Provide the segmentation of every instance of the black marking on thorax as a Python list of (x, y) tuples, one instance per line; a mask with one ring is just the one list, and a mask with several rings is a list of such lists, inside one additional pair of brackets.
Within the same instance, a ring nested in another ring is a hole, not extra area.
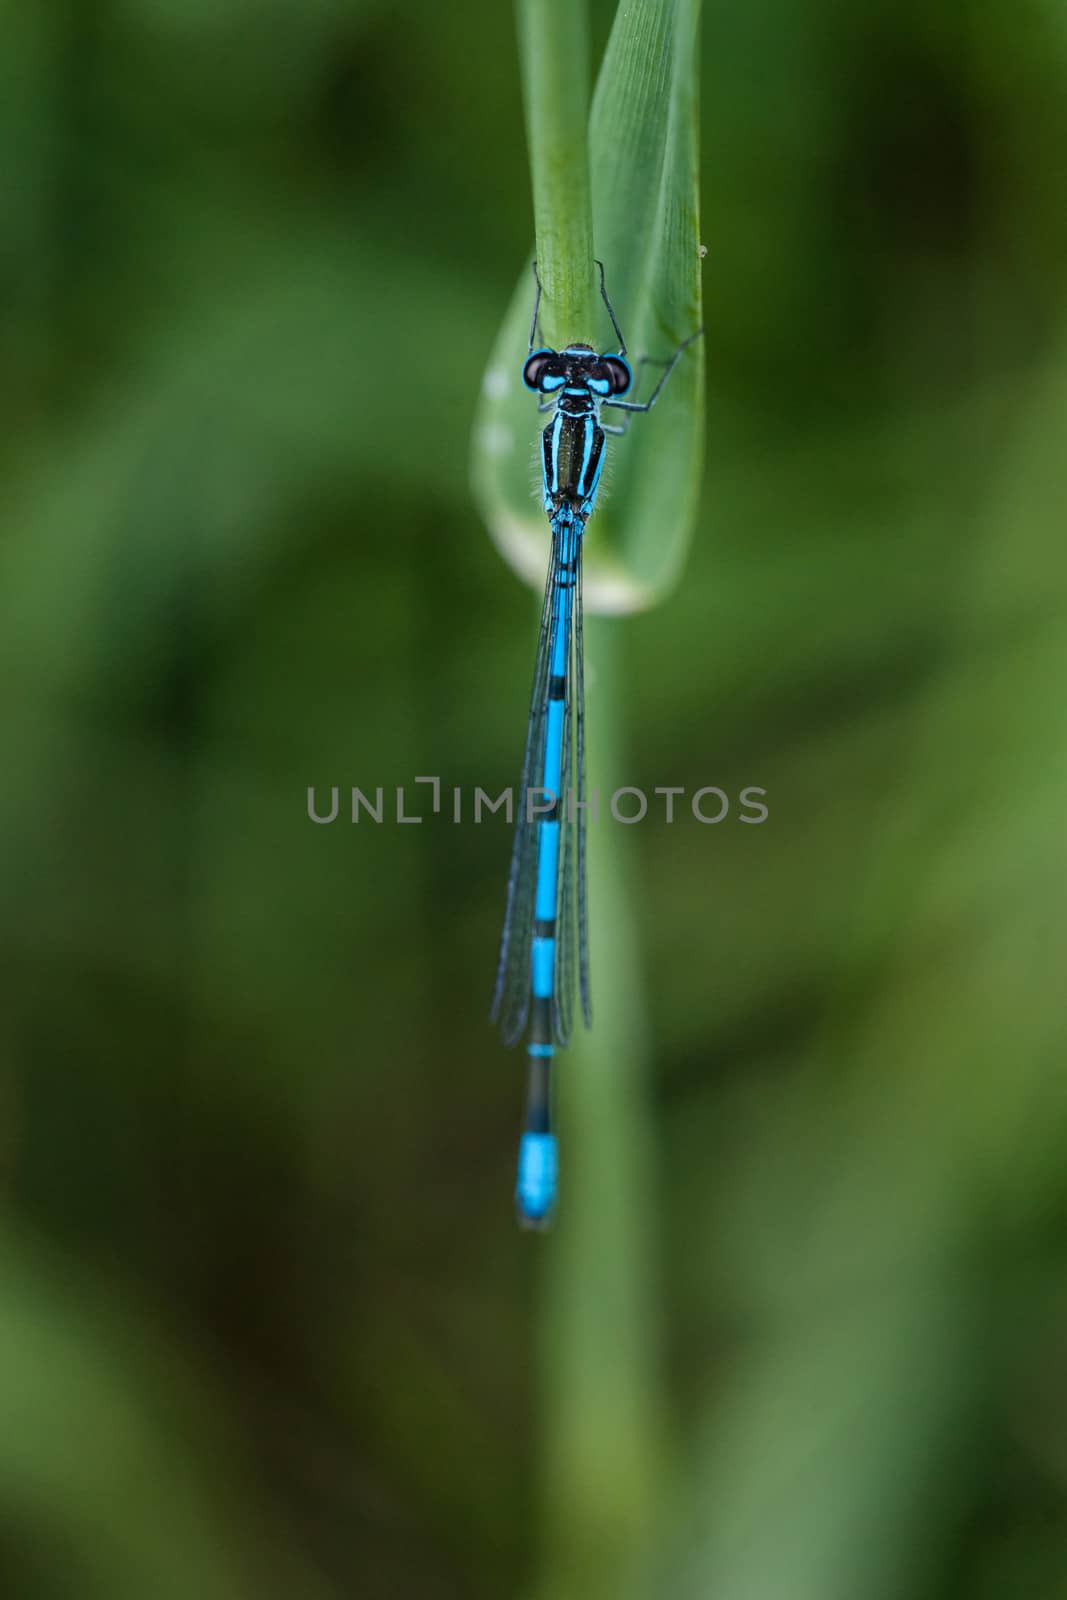
[(605, 438), (592, 408), (575, 415), (564, 410), (561, 404), (557, 415), (545, 430), (543, 435), (545, 456), (546, 479), (556, 496), (579, 503), (588, 496), (595, 481)]

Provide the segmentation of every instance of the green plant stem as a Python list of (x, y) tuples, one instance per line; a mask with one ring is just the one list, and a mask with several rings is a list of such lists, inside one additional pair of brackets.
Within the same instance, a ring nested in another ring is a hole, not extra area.
[(589, 765), (599, 797), (598, 820), (589, 822), (591, 943), (595, 1025), (559, 1061), (557, 1086), (563, 1167), (560, 1214), (548, 1264), (543, 1329), (548, 1533), (544, 1596), (617, 1597), (644, 1548), (662, 1464), (653, 1245), (655, 1209), (651, 1140), (644, 1101), (649, 1062), (648, 1035), (633, 897), (627, 878), (636, 835), (612, 819), (609, 798), (624, 779), (625, 698), (620, 674), (623, 642), (618, 622), (597, 619), (587, 623), (586, 642), (592, 683), (588, 695)]
[(593, 241), (588, 152), (589, 66), (587, 12), (584, 0), (518, 0), (518, 20), (527, 131), (533, 191), (537, 259), (543, 291), (541, 325), (545, 340), (556, 348), (588, 324), (593, 288)]
[[(609, 796), (622, 780), (625, 702), (620, 677), (622, 642), (615, 625), (591, 620), (587, 628), (589, 769), (600, 797), (601, 815), (589, 826), (590, 932), (597, 1025), (560, 1060), (557, 1086), (564, 1173), (560, 1215), (548, 1259), (541, 1333), (545, 1468), (546, 1553), (540, 1592), (544, 1597), (616, 1600), (644, 1551), (662, 1461), (652, 1238), (655, 1224), (650, 1139), (642, 1096), (649, 1061), (637, 934), (625, 866), (632, 836), (610, 817)], [(571, 0), (520, 0), (518, 11), (542, 301), (542, 336), (554, 346), (595, 329), (592, 216), (588, 148), (588, 53), (585, 5)]]

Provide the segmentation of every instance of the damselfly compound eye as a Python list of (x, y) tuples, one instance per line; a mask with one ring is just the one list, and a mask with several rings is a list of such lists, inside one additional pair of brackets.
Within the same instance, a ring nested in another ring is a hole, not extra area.
[(543, 385), (542, 381), (550, 365), (558, 360), (556, 352), (549, 349), (544, 349), (533, 353), (527, 359), (523, 368), (523, 380), (527, 387), (535, 391), (542, 390)]
[(632, 373), (627, 361), (620, 356), (606, 356), (603, 363), (610, 379), (612, 392), (617, 396), (626, 393), (632, 384)]

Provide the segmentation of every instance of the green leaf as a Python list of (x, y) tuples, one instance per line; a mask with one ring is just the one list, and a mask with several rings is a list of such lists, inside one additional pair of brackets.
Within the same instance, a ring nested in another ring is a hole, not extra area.
[[(664, 1454), (654, 1266), (655, 1196), (644, 1088), (649, 1072), (648, 1031), (641, 980), (640, 939), (627, 886), (627, 851), (607, 816), (590, 831), (590, 910), (595, 1028), (576, 1039), (558, 1083), (559, 1128), (564, 1160), (563, 1202), (546, 1274), (540, 1321), (543, 1384), (545, 1553), (535, 1591), (539, 1600), (561, 1600), (579, 1589), (591, 1600), (622, 1593), (647, 1554)], [(585, 7), (559, 0), (521, 0), (519, 17), (542, 305), (540, 335), (557, 349), (572, 338), (617, 349), (593, 265), (598, 256), (632, 357), (668, 358), (701, 323), (698, 225), (696, 52), (699, 0), (640, 0), (620, 6), (589, 115)], [(608, 440), (611, 480), (584, 535), (586, 607), (606, 613), (644, 609), (666, 590), (679, 569), (695, 516), (702, 457), (703, 341), (686, 352), (651, 415), (636, 417), (626, 437)], [(475, 433), (473, 466), (476, 494), (495, 541), (513, 568), (538, 588), (543, 583), (549, 536), (540, 496), (539, 437), (544, 421), (520, 378), (529, 340), (534, 284), (525, 266), (487, 370)], [(597, 687), (590, 697), (589, 768), (604, 803), (624, 777), (620, 640), (609, 624), (593, 624), (585, 638)], [(634, 398), (646, 399), (658, 375), (652, 368)]]
[[(593, 255), (604, 261), (610, 294), (632, 358), (666, 359), (701, 323), (698, 175), (698, 0), (634, 0), (619, 9), (601, 69), (585, 137), (585, 9), (555, 0), (524, 0), (519, 11), (542, 303), (542, 333), (555, 347), (572, 338), (615, 349), (614, 334), (596, 290)], [(702, 469), (704, 360), (702, 339), (687, 351), (649, 416), (636, 416), (626, 438), (609, 440), (609, 474), (584, 539), (586, 609), (614, 613), (645, 609), (661, 597), (678, 575), (695, 519)], [(474, 435), (473, 482), (480, 509), (502, 554), (520, 575), (538, 587), (544, 578), (549, 536), (539, 497), (536, 445), (541, 426), (532, 396), (520, 382), (534, 299), (529, 266), (523, 270), (486, 371)], [(646, 399), (655, 380), (655, 367), (636, 385), (635, 398)], [(589, 244), (590, 196), (593, 249)]]

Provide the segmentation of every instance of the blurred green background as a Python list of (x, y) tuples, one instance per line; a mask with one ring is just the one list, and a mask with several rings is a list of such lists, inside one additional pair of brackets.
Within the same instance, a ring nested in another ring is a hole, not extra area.
[[(653, 613), (608, 626), (627, 699), (623, 782), (768, 790), (765, 826), (648, 820), (616, 837), (636, 908), (650, 1069), (636, 1091), (647, 1171), (635, 1257), (649, 1316), (583, 1344), (582, 1286), (596, 1284), (596, 1232), (580, 1206), (582, 1147), (566, 1138), (574, 1056), (561, 1075), (564, 1208), (547, 1240), (516, 1232), (510, 1199), (523, 1070), (486, 1025), (509, 844), (505, 823), (312, 827), (306, 786), (395, 786), (424, 773), (494, 793), (517, 778), (536, 604), (501, 562), (473, 511), (466, 476), (480, 374), (532, 236), (513, 16), (491, 0), (413, 9), (331, 0), (8, 0), (0, 57), (3, 478), (0, 626), (5, 742), (0, 863), (5, 1000), (0, 1017), (0, 1592), (17, 1600), (663, 1595), (731, 1600), (1000, 1600), (1067, 1595), (1067, 1115), (1064, 1016), (1067, 765), (1067, 344), (1067, 21), (1057, 0), (710, 5), (704, 18), (703, 164), (709, 434), (702, 516), (681, 588)], [(607, 1377), (644, 1404), (652, 1454), (635, 1463), (581, 1397)], [(593, 952), (596, 1006), (610, 1027), (614, 983)], [(593, 45), (605, 42), (613, 8), (595, 0)]]

